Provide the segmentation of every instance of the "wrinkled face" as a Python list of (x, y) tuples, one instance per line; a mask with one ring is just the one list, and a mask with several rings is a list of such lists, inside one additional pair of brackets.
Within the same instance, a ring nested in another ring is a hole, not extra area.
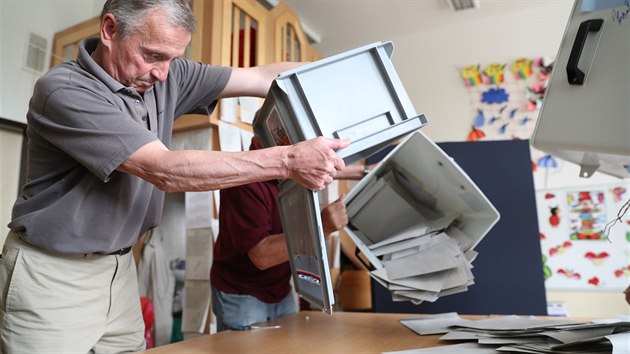
[(117, 31), (113, 32), (107, 46), (109, 51), (103, 60), (103, 68), (115, 79), (126, 86), (133, 87), (140, 93), (146, 92), (155, 82), (166, 80), (171, 61), (178, 57), (183, 56), (186, 48), (191, 39), (191, 34), (185, 29), (166, 23), (159, 10), (154, 10), (146, 15), (146, 25), (123, 39)]

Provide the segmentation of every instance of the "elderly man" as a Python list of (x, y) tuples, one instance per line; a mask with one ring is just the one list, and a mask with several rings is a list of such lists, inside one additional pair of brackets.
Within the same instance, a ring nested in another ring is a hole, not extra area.
[(100, 38), (82, 42), (77, 60), (56, 66), (37, 81), (28, 111), (28, 180), (15, 204), (0, 264), (0, 348), (7, 353), (129, 352), (145, 349), (144, 333), (135, 268), (130, 249), (140, 234), (157, 225), (160, 220), (165, 192), (214, 190), (259, 181), (290, 178), (311, 189), (322, 189), (345, 166), (334, 150), (347, 146), (349, 141), (320, 138), (294, 145), (239, 153), (204, 151), (168, 151), (173, 121), (182, 114), (211, 111), (219, 98), (244, 95), (264, 97), (277, 74), (299, 64), (281, 63), (246, 69), (214, 67), (182, 59), (195, 25), (190, 3), (184, 0), (107, 0), (101, 15)]

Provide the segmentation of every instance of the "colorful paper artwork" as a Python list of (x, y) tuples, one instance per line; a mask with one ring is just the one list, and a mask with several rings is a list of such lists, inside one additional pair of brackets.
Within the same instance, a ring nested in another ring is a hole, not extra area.
[(604, 202), (605, 196), (604, 191), (581, 191), (577, 192), (567, 192), (567, 199), (569, 206), (570, 227), (571, 225), (570, 239), (575, 240), (605, 240), (607, 236), (603, 233), (607, 220), (606, 207)]
[(534, 120), (541, 105), (546, 92), (547, 82), (554, 62), (544, 58), (534, 58), (520, 57), (508, 64), (493, 62), (485, 65), (479, 64), (471, 64), (460, 69), (460, 73), (468, 90), (473, 114), (473, 127), (484, 131), (484, 140), (503, 139), (529, 139), (535, 125)]
[(480, 65), (468, 65), (461, 70), (461, 75), (467, 87), (474, 87), (483, 82), (481, 68), (480, 70)]
[(532, 60), (528, 58), (520, 58), (511, 63), (511, 70), (514, 75), (516, 79), (525, 80), (529, 78), (533, 74), (532, 65)]
[(486, 91), (482, 93), (481, 103), (490, 104), (498, 104), (507, 102), (509, 98), (509, 95), (504, 88), (491, 88)]
[[(626, 215), (621, 212), (630, 198), (630, 180), (617, 183), (587, 187), (546, 190), (538, 190), (536, 194), (541, 246), (545, 271), (545, 283), (548, 290), (581, 290), (585, 289), (618, 290), (625, 289), (630, 281), (630, 214)], [(621, 222), (612, 227), (607, 227), (616, 218), (621, 218)]]
[(487, 80), (486, 84), (493, 85), (499, 85), (505, 81), (505, 69), (506, 65), (498, 63), (490, 63), (484, 71), (485, 76)]
[(485, 133), (482, 130), (475, 128), (474, 125), (468, 135), (466, 140), (470, 142), (476, 141), (481, 139), (485, 137)]
[[(467, 141), (518, 139), (529, 139), (533, 133), (537, 117), (547, 91), (548, 84), (554, 61), (547, 57), (538, 57), (534, 58), (520, 57), (506, 64), (497, 61), (486, 64), (470, 64), (459, 70), (467, 89), (471, 108), (470, 113), (473, 128), (466, 137)], [(560, 163), (553, 157), (531, 147), (533, 173), (544, 172), (545, 187), (550, 173), (554, 173), (560, 170)]]

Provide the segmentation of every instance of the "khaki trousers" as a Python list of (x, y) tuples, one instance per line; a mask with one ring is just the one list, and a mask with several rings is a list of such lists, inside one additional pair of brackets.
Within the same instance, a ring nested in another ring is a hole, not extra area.
[(117, 353), (144, 350), (144, 323), (142, 318), (135, 265), (131, 252), (124, 255), (67, 255), (48, 252), (29, 245), (21, 240), (17, 234), (10, 232), (6, 240), (0, 263), (0, 353)]

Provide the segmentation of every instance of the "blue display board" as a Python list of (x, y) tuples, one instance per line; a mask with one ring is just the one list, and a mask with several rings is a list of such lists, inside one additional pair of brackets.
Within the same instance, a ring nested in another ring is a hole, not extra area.
[[(533, 183), (529, 141), (525, 140), (465, 142), (442, 143), (438, 145), (455, 160), (485, 194), (501, 214), (501, 219), (479, 244), (476, 249), (479, 254), (473, 263), (473, 272), (476, 282), (466, 292), (442, 297), (433, 303), (426, 302), (416, 305), (409, 302), (392, 302), (390, 291), (374, 281), (372, 282), (373, 300), (373, 311), (395, 313), (428, 313), (457, 312), (461, 314), (498, 314), (547, 315), (547, 309), (542, 259), (534, 187)], [(373, 156), (372, 161), (377, 160), (379, 156)]]

